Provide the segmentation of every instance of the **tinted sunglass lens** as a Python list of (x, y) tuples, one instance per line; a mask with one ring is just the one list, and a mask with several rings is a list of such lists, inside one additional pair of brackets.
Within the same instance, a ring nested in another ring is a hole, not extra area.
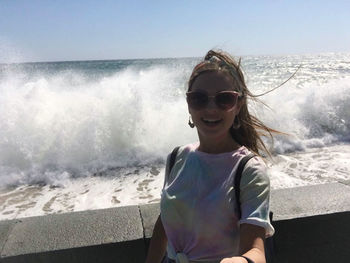
[(232, 93), (220, 93), (216, 95), (216, 102), (218, 106), (224, 109), (228, 109), (233, 108), (236, 103), (236, 101), (237, 97)]
[(208, 96), (205, 94), (198, 92), (192, 92), (194, 93), (190, 93), (187, 95), (187, 99), (189, 106), (195, 109), (199, 109), (204, 107), (207, 105), (208, 101)]

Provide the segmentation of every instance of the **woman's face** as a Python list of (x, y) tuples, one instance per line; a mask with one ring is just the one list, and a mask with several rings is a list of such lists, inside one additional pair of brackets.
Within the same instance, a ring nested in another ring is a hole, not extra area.
[[(189, 112), (192, 117), (193, 122), (197, 128), (200, 140), (218, 140), (227, 138), (231, 138), (229, 130), (233, 123), (236, 115), (239, 113), (240, 107), (238, 102), (231, 110), (223, 110), (217, 106), (213, 98), (211, 98), (206, 106), (202, 109), (198, 110), (188, 107)], [(198, 91), (206, 93), (210, 96), (215, 96), (218, 92), (225, 91), (237, 91), (233, 85), (232, 77), (227, 73), (219, 71), (215, 71), (211, 72), (206, 72), (199, 75), (192, 84), (190, 92)]]

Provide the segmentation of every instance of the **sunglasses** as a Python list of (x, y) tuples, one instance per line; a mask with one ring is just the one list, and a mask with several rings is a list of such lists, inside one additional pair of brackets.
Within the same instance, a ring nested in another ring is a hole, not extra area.
[(215, 103), (219, 108), (223, 110), (228, 111), (234, 108), (237, 103), (239, 96), (240, 98), (240, 93), (233, 91), (222, 91), (217, 93), (213, 96), (209, 96), (207, 93), (198, 91), (192, 91), (186, 93), (187, 98), (187, 102), (190, 108), (197, 110), (201, 110), (205, 108), (208, 104), (210, 99), (213, 98), (215, 102)]

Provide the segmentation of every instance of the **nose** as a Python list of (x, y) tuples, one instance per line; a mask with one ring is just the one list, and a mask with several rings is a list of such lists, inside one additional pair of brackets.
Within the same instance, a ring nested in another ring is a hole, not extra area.
[(215, 101), (215, 97), (214, 96), (210, 96), (209, 98), (208, 96), (208, 102), (206, 106), (206, 109), (211, 110), (217, 110), (218, 108), (218, 107)]

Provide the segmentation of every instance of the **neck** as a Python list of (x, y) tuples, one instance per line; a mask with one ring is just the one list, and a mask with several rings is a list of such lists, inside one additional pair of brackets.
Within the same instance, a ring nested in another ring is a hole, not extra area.
[(205, 140), (201, 139), (201, 137), (199, 134), (199, 139), (200, 143), (198, 149), (198, 150), (203, 152), (216, 154), (221, 153), (229, 152), (233, 151), (237, 149), (241, 146), (232, 138), (230, 134), (228, 134), (230, 135), (223, 138), (217, 138), (210, 140)]

